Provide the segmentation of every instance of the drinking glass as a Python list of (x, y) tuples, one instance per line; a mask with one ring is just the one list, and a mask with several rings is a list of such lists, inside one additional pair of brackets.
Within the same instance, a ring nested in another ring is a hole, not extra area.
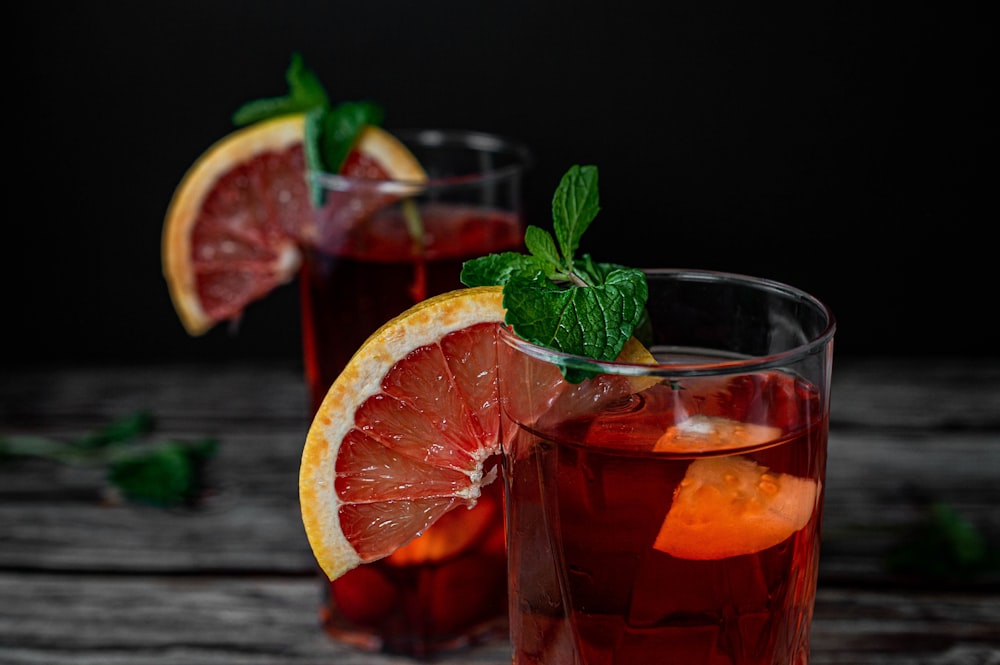
[[(306, 253), (299, 280), (305, 370), (313, 413), (350, 357), (377, 328), (424, 298), (459, 287), (462, 261), (494, 252), (520, 249), (523, 239), (522, 191), (531, 155), (526, 147), (508, 138), (477, 132), (453, 130), (392, 131), (418, 159), (429, 177), (422, 183), (367, 179), (323, 173), (309, 175), (320, 194), (317, 212), (317, 243)], [(327, 597), (320, 612), (324, 628), (332, 637), (362, 648), (422, 657), (507, 634), (506, 564), (501, 484), (495, 482), (472, 511), (454, 511), (410, 544), (383, 560), (362, 566), (325, 585)], [(491, 522), (478, 539), (448, 537), (453, 530), (466, 528), (471, 519)], [(448, 542), (463, 541), (458, 552)]]
[[(655, 364), (595, 361), (559, 353), (524, 341), (504, 327), (498, 346), (501, 405), (513, 428), (505, 443), (504, 478), (507, 494), (510, 616), (515, 665), (602, 665), (614, 663), (682, 663), (686, 665), (807, 663), (819, 554), (835, 320), (827, 306), (799, 289), (771, 281), (717, 271), (649, 270), (648, 322), (635, 333), (655, 358)], [(588, 377), (575, 384), (563, 378), (567, 367)]]

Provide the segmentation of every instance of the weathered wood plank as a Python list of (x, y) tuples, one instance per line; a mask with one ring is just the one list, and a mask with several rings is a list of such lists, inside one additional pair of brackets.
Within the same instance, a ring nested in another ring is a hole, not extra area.
[[(222, 438), (219, 453), (209, 466), (212, 491), (199, 509), (167, 510), (103, 501), (104, 481), (99, 471), (68, 469), (42, 462), (0, 466), (0, 567), (46, 570), (107, 570), (196, 572), (200, 570), (272, 571), (307, 574), (314, 565), (299, 520), (297, 497), (298, 457), (301, 445), (298, 434), (229, 434)], [(963, 432), (941, 433), (933, 437), (850, 432), (832, 435), (827, 484), (822, 573), (840, 579), (876, 579), (885, 574), (878, 564), (906, 532), (923, 519), (921, 496), (945, 501), (991, 536), (1000, 535), (1000, 482), (1000, 448), (990, 436)]]
[(963, 429), (994, 432), (1000, 442), (1000, 358), (954, 358), (933, 356), (925, 358), (856, 358), (834, 359), (831, 407), (831, 428), (844, 430), (852, 428), (890, 428), (918, 431)]
[[(216, 435), (221, 449), (208, 468), (211, 492), (200, 509), (171, 511), (105, 502), (106, 486), (99, 470), (72, 469), (44, 462), (0, 464), (0, 567), (23, 570), (117, 570), (137, 572), (266, 571), (308, 575), (314, 565), (299, 522), (297, 499), (298, 459), (307, 426), (302, 416), (304, 393), (296, 370), (283, 367), (231, 368), (180, 367), (132, 371), (114, 368), (25, 375), (16, 382), (27, 392), (11, 391), (5, 380), (5, 413), (14, 413), (16, 425), (4, 420), (0, 433), (35, 433), (75, 436), (94, 410), (109, 418), (154, 403), (161, 421), (158, 436), (186, 438)], [(923, 518), (919, 498), (944, 500), (995, 539), (1000, 533), (1000, 441), (994, 432), (972, 427), (919, 428), (861, 425), (875, 396), (901, 417), (914, 389), (937, 395), (946, 383), (958, 394), (964, 386), (968, 399), (951, 398), (989, 410), (1000, 386), (959, 380), (949, 364), (932, 371), (933, 386), (914, 379), (912, 365), (892, 365), (914, 380), (886, 379), (891, 373), (875, 363), (845, 371), (847, 383), (855, 382), (853, 425), (832, 426), (821, 575), (839, 582), (882, 579), (882, 560), (906, 530)], [(975, 409), (954, 416), (970, 423), (988, 421), (991, 415)], [(981, 376), (994, 376), (986, 364)], [(123, 406), (112, 414), (111, 403)]]
[(273, 572), (308, 574), (316, 568), (300, 520), (297, 492), (298, 459), (302, 440), (299, 435), (229, 433), (221, 437), (218, 453), (208, 464), (209, 493), (198, 508), (166, 509), (120, 502), (110, 503), (102, 496), (108, 487), (100, 471), (91, 469), (68, 469), (51, 462), (0, 465), (0, 568), (62, 570), (184, 572), (212, 571)]
[[(275, 426), (294, 426), (307, 419), (306, 392), (298, 364), (263, 364), (255, 365), (156, 365), (132, 367), (105, 366), (6, 370), (0, 377), (0, 425), (5, 429), (56, 428), (56, 432), (80, 426), (99, 425), (109, 419), (137, 409), (149, 409), (164, 423), (197, 430), (215, 422), (236, 430)], [(832, 400), (832, 426), (844, 429), (856, 427), (897, 427), (912, 430), (939, 429), (973, 429), (1000, 432), (1000, 358), (972, 359), (938, 358), (847, 358), (835, 360)]]
[[(258, 664), (340, 663), (377, 665), (403, 661), (346, 650), (320, 634), (315, 613), (321, 586), (297, 515), (297, 461), (308, 422), (299, 366), (220, 367), (193, 366), (22, 371), (0, 375), (0, 435), (29, 434), (70, 438), (141, 408), (155, 414), (162, 438), (218, 437), (222, 446), (209, 467), (210, 495), (195, 510), (163, 510), (109, 501), (101, 472), (34, 461), (0, 465), (0, 663)], [(870, 360), (840, 363), (835, 374), (821, 578), (813, 636), (813, 665), (868, 663), (873, 665), (1000, 663), (1000, 582), (995, 575), (950, 590), (888, 574), (882, 562), (902, 533), (922, 519), (921, 502), (943, 500), (997, 540), (1000, 524), (1000, 361)], [(510, 662), (505, 646), (500, 645), (461, 655), (451, 662), (494, 664)]]
[[(260, 664), (339, 663), (343, 665), (386, 665), (405, 661), (381, 655), (364, 654), (333, 643), (321, 634), (316, 613), (318, 590), (309, 580), (261, 577), (48, 576), (0, 573), (0, 659), (10, 665), (45, 662), (53, 665), (93, 663), (144, 665), (197, 663)], [(841, 663), (985, 663), (989, 660), (960, 661), (957, 656), (996, 657), (1000, 652), (1000, 605), (988, 596), (970, 593), (884, 592), (854, 589), (819, 591), (812, 640), (814, 665)], [(510, 662), (506, 644), (495, 644), (442, 659), (439, 663), (498, 665)]]
[[(239, 665), (315, 663), (336, 663), (344, 665), (377, 665), (403, 662), (396, 658), (362, 653), (333, 642), (322, 633), (318, 619), (319, 587), (315, 580), (271, 578), (52, 576), (0, 574), (0, 662), (10, 665), (25, 663), (130, 665), (187, 663)], [(505, 655), (504, 645), (463, 654), (463, 663), (502, 663)]]
[(252, 366), (240, 365), (113, 366), (30, 369), (14, 370), (0, 375), (0, 423), (5, 431), (15, 429), (23, 433), (41, 432), (69, 436), (81, 433), (138, 410), (150, 411), (164, 430), (203, 435), (215, 433), (297, 428), (309, 425), (306, 390), (300, 367), (292, 365), (261, 364)]

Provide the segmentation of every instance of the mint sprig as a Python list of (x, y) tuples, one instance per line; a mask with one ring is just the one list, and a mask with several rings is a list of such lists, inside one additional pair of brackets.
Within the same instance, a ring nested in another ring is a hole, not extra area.
[(934, 499), (924, 507), (925, 513), (923, 518), (887, 555), (886, 562), (889, 568), (895, 572), (939, 580), (962, 578), (968, 579), (980, 574), (1000, 571), (1000, 551), (991, 545), (982, 531), (958, 512), (953, 506), (939, 499)]
[(34, 436), (20, 436), (0, 437), (0, 463), (17, 458), (45, 459), (66, 465), (104, 469), (109, 484), (127, 500), (159, 507), (168, 507), (196, 504), (204, 488), (203, 469), (217, 449), (218, 441), (207, 437), (196, 441), (170, 440), (148, 441), (155, 428), (154, 420), (148, 412), (140, 411), (115, 420), (95, 431), (79, 438), (66, 441)]
[(339, 173), (365, 125), (380, 125), (385, 117), (382, 108), (373, 102), (359, 101), (361, 102), (344, 102), (332, 108), (324, 107), (313, 109), (306, 115), (305, 140), (307, 163), (311, 168), (332, 173)]
[[(333, 106), (324, 87), (316, 74), (305, 66), (302, 56), (295, 52), (285, 75), (289, 92), (284, 96), (259, 99), (244, 104), (232, 115), (232, 122), (239, 127), (290, 114), (303, 113), (306, 117), (304, 142), (307, 166), (312, 170), (334, 173), (340, 172), (347, 157), (366, 125), (381, 125), (384, 118), (384, 111), (378, 104), (368, 101), (343, 102)], [(310, 186), (313, 204), (322, 204), (319, 188)]]
[(288, 94), (284, 96), (260, 99), (248, 102), (239, 107), (232, 117), (233, 124), (240, 127), (283, 115), (308, 112), (320, 108), (330, 108), (329, 100), (324, 87), (314, 72), (305, 66), (301, 54), (296, 52), (292, 54), (291, 62), (285, 76), (288, 87)]
[[(558, 351), (602, 361), (614, 361), (643, 318), (648, 289), (643, 271), (615, 264), (594, 262), (589, 254), (576, 258), (582, 236), (600, 211), (597, 167), (573, 165), (563, 176), (551, 202), (555, 236), (536, 226), (526, 228), (525, 244), (529, 254), (510, 252), (490, 255), (465, 262), (460, 278), (466, 286), (503, 285), (503, 303), (507, 311), (505, 321), (517, 335), (530, 342)], [(583, 376), (574, 374), (576, 381)]]

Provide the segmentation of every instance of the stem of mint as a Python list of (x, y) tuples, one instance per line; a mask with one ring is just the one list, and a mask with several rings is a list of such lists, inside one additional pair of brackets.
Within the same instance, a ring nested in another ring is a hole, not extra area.
[(305, 67), (301, 54), (297, 52), (292, 54), (291, 61), (285, 75), (288, 86), (288, 92), (285, 96), (254, 100), (239, 107), (232, 117), (232, 121), (235, 126), (240, 127), (283, 115), (307, 112), (317, 108), (329, 108), (330, 105), (326, 91), (316, 75), (309, 69)]
[(408, 234), (412, 240), (413, 254), (420, 257), (424, 251), (424, 227), (418, 206), (414, 199), (407, 197), (402, 201), (401, 206)]

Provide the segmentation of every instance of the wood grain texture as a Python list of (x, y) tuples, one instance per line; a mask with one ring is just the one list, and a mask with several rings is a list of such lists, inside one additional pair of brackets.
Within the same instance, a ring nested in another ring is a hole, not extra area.
[[(360, 652), (333, 644), (318, 629), (319, 578), (298, 517), (297, 490), (298, 458), (308, 425), (305, 390), (298, 367), (277, 365), (208, 367), (194, 366), (94, 367), (6, 372), (0, 381), (0, 436), (31, 435), (71, 439), (136, 410), (149, 410), (157, 420), (156, 437), (190, 439), (214, 435), (221, 444), (208, 469), (210, 491), (197, 509), (164, 510), (116, 501), (100, 471), (31, 460), (0, 463), (0, 664), (282, 664), (327, 663), (387, 665), (405, 660)], [(929, 501), (943, 501), (1000, 544), (1000, 362), (873, 360), (842, 362), (835, 371), (820, 583), (812, 640), (814, 664), (1000, 663), (1000, 576), (995, 572), (945, 582), (890, 571), (885, 558), (923, 518)], [(445, 663), (509, 664), (509, 653), (501, 643), (441, 660)]]

